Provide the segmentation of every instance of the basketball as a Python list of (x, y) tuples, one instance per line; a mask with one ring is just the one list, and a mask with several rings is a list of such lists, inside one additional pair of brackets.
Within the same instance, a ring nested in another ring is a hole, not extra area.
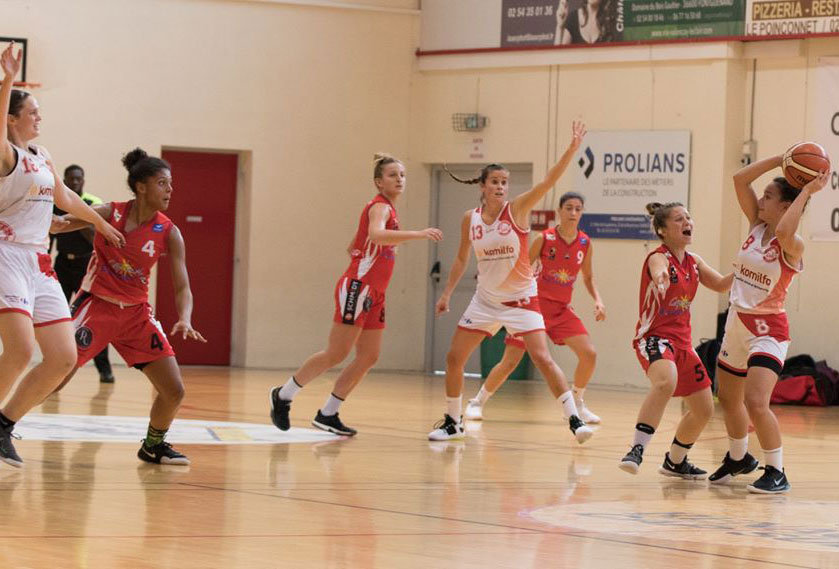
[(821, 145), (811, 142), (802, 142), (793, 146), (784, 153), (782, 165), (784, 177), (793, 186), (800, 189), (807, 183), (816, 177), (822, 171), (830, 168), (830, 161), (826, 151)]

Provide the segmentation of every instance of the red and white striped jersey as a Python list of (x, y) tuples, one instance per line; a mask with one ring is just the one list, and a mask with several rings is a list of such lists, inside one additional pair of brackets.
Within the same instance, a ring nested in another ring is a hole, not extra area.
[(575, 239), (569, 244), (560, 236), (556, 228), (551, 228), (543, 231), (543, 241), (540, 253), (541, 268), (537, 280), (539, 298), (570, 304), (575, 282), (590, 245), (590, 237), (580, 229)]
[(776, 237), (772, 237), (767, 244), (762, 245), (767, 225), (761, 224), (753, 228), (738, 253), (733, 283), (730, 294), (730, 303), (737, 311), (758, 314), (772, 314), (785, 312), (784, 304), (789, 287), (795, 275), (803, 270), (803, 261), (799, 261), (798, 267), (791, 267), (784, 257), (782, 249)]
[(138, 304), (148, 301), (148, 284), (151, 269), (168, 249), (168, 236), (174, 225), (171, 220), (159, 211), (148, 221), (128, 232), (124, 231), (128, 216), (136, 201), (132, 200), (128, 202), (111, 202), (112, 212), (108, 222), (123, 234), (126, 241), (124, 246), (120, 248), (112, 246), (97, 232), (94, 239), (94, 251), (80, 289), (95, 295), (107, 297), (129, 304)]
[(0, 240), (28, 246), (46, 252), (49, 244), (49, 231), (53, 211), (55, 184), (53, 175), (48, 166), (45, 152), (36, 145), (25, 149), (12, 145), (17, 158), (16, 165), (9, 175), (0, 179)]
[(491, 302), (504, 302), (534, 297), (537, 293), (536, 281), (531, 270), (528, 251), (528, 231), (518, 227), (512, 217), (510, 203), (506, 202), (497, 218), (490, 224), (483, 223), (481, 207), (472, 211), (469, 234), (477, 259), (478, 275), (477, 293)]
[[(686, 252), (681, 263), (663, 243), (645, 258), (642, 271), (639, 301), (639, 319), (633, 344), (644, 337), (657, 336), (669, 339), (674, 347), (690, 349), (692, 345), (690, 317), (690, 306), (699, 286), (699, 276), (698, 263), (692, 254)], [(669, 285), (663, 296), (649, 274), (648, 264), (649, 257), (657, 253), (663, 253), (668, 261)]]
[(361, 214), (358, 227), (351, 251), (351, 262), (344, 275), (350, 278), (363, 281), (377, 291), (384, 292), (388, 285), (394, 269), (396, 253), (396, 245), (376, 245), (369, 239), (369, 210), (373, 205), (381, 203), (386, 205), (389, 213), (385, 226), (385, 230), (399, 230), (399, 220), (395, 209), (390, 201), (380, 193), (366, 204)]

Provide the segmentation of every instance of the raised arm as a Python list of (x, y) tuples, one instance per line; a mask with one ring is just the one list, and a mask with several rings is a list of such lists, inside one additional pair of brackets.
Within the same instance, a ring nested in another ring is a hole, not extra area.
[(0, 107), (3, 116), (0, 120), (0, 177), (9, 176), (15, 165), (15, 154), (8, 137), (8, 110), (10, 106), (11, 95), (14, 79), (20, 69), (22, 60), (22, 50), (18, 51), (17, 58), (13, 54), (14, 41), (0, 54), (0, 66), (4, 75), (0, 87)]
[(596, 321), (601, 321), (606, 319), (605, 306), (594, 281), (592, 260), (593, 252), (593, 245), (590, 241), (588, 250), (583, 260), (581, 267), (581, 271), (583, 275), (583, 280), (586, 288), (594, 301), (594, 313)]
[(125, 242), (124, 236), (87, 204), (74, 192), (67, 187), (56, 171), (50, 157), (44, 148), (39, 146), (39, 150), (44, 152), (47, 159), (47, 163), (54, 177), (54, 203), (60, 209), (66, 211), (73, 216), (90, 224), (111, 244), (117, 247), (122, 247)]
[(796, 198), (789, 206), (778, 223), (775, 233), (787, 261), (791, 266), (796, 266), (803, 254), (804, 246), (804, 241), (796, 232), (802, 215), (807, 202), (811, 196), (824, 188), (830, 176), (830, 170), (822, 171), (816, 178), (806, 184)]
[(192, 327), (191, 320), (193, 308), (193, 297), (190, 286), (185, 260), (185, 245), (182, 235), (177, 226), (173, 226), (167, 238), (167, 249), (170, 260), (175, 297), (176, 308), (178, 315), (178, 320), (169, 334), (174, 335), (180, 333), (183, 339), (189, 338), (203, 342), (207, 342), (202, 335)]
[(754, 226), (758, 221), (758, 196), (751, 184), (758, 178), (764, 174), (782, 165), (782, 155), (777, 155), (772, 157), (763, 159), (743, 167), (734, 174), (733, 178), (736, 195), (741, 209), (749, 221), (750, 226)]
[(718, 271), (709, 265), (700, 257), (694, 254), (694, 258), (696, 259), (699, 273), (699, 282), (704, 286), (716, 292), (725, 292), (730, 289), (733, 281), (733, 273), (729, 273), (725, 275), (720, 274)]
[(435, 308), (436, 315), (449, 311), (449, 304), (451, 295), (464, 273), (468, 264), (471, 252), (471, 243), (469, 238), (469, 234), (471, 222), (471, 211), (467, 211), (464, 215), (461, 226), (461, 238), (457, 255), (453, 262), (445, 288), (437, 302)]
[(568, 147), (559, 160), (548, 172), (544, 180), (536, 185), (531, 189), (516, 197), (511, 203), (511, 212), (514, 219), (520, 227), (528, 227), (530, 211), (537, 205), (557, 182), (569, 165), (581, 143), (586, 131), (584, 123), (580, 121), (573, 121), (572, 126), (572, 138)]
[(370, 240), (377, 245), (396, 245), (410, 240), (423, 239), (427, 239), (435, 241), (441, 241), (443, 237), (441, 230), (434, 228), (427, 228), (419, 231), (401, 230), (390, 230), (386, 229), (386, 225), (389, 215), (389, 207), (383, 203), (376, 203), (370, 209), (368, 213), (369, 220), (368, 233)]
[[(92, 227), (89, 222), (73, 215), (58, 216), (58, 219), (63, 221), (64, 223), (51, 226), (50, 233), (55, 234), (72, 232)], [(108, 203), (103, 203), (90, 206), (98, 215), (104, 219), (108, 219), (112, 212), (112, 206)]]

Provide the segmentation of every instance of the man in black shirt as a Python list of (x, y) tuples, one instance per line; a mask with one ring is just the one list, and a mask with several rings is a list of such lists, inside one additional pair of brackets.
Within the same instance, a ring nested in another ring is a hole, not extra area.
[[(52, 241), (56, 244), (57, 252), (54, 268), (63, 291), (69, 303), (71, 297), (80, 287), (93, 251), (93, 245), (94, 231), (92, 227), (72, 232), (62, 233), (51, 236)], [(84, 170), (79, 166), (74, 164), (67, 167), (64, 172), (64, 183), (77, 194), (89, 205), (94, 205), (103, 201), (98, 198), (83, 192), (84, 182)], [(107, 346), (93, 359), (102, 383), (114, 383), (114, 377), (108, 355)], [(54, 207), (54, 214), (63, 215), (64, 211)]]

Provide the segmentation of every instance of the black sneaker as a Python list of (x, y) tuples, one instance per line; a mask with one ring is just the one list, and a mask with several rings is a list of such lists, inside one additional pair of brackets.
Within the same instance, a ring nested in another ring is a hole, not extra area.
[(638, 471), (643, 460), (644, 447), (636, 443), (624, 457), (619, 464), (620, 469), (631, 474), (637, 474)]
[(146, 446), (144, 439), (143, 443), (138, 451), (137, 456), (143, 461), (156, 464), (179, 465), (189, 465), (190, 461), (187, 457), (173, 448), (171, 444), (165, 441), (151, 447)]
[(748, 492), (763, 494), (776, 494), (788, 492), (791, 487), (783, 470), (779, 470), (772, 466), (768, 465), (763, 467), (764, 473), (760, 478), (747, 486)]
[(23, 461), (17, 453), (12, 442), (12, 438), (21, 438), (17, 435), (13, 434), (14, 426), (11, 426), (6, 428), (0, 428), (0, 461), (4, 462), (17, 468), (21, 468), (23, 465)]
[(593, 436), (593, 430), (589, 427), (576, 415), (572, 415), (569, 419), (569, 428), (574, 435), (578, 443), (582, 444)]
[(428, 435), (428, 439), (432, 441), (442, 441), (459, 439), (463, 439), (465, 435), (462, 421), (456, 421), (449, 415), (445, 413), (444, 419), (435, 424), (432, 431)]
[(707, 476), (707, 472), (697, 467), (688, 461), (686, 456), (680, 464), (674, 464), (670, 459), (669, 452), (665, 454), (665, 458), (663, 463), (659, 470), (660, 473), (666, 476), (683, 478), (689, 480), (704, 480)]
[(708, 478), (710, 483), (715, 484), (728, 484), (733, 477), (743, 474), (747, 474), (752, 472), (758, 468), (759, 462), (752, 455), (747, 452), (743, 458), (739, 460), (735, 460), (731, 459), (730, 454), (726, 453), (721, 466), (713, 473)]
[(338, 412), (333, 415), (324, 415), (319, 409), (315, 418), (312, 422), (312, 425), (322, 430), (330, 432), (335, 434), (347, 436), (353, 436), (357, 434), (357, 430), (343, 424), (339, 418)]
[(115, 378), (111, 370), (106, 372), (100, 372), (99, 377), (101, 383), (111, 384), (115, 383)]
[(289, 430), (290, 426), (290, 421), (289, 416), (291, 401), (284, 400), (279, 397), (279, 394), (281, 387), (275, 387), (270, 391), (271, 413), (271, 418), (274, 425), (279, 429), (283, 431)]

